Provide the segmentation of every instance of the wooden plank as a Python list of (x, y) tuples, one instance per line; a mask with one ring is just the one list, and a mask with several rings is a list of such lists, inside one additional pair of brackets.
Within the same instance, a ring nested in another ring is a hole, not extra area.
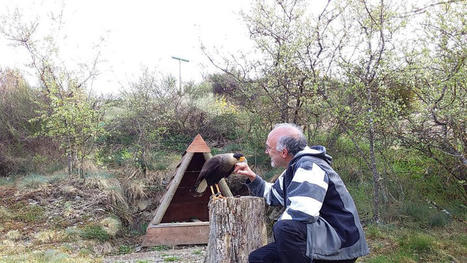
[(161, 245), (173, 246), (176, 245), (184, 245), (207, 244), (209, 237), (209, 222), (187, 222), (183, 223), (170, 223), (154, 225), (150, 225), (147, 230), (147, 232), (142, 243), (142, 247), (147, 247)]
[(170, 183), (170, 186), (168, 190), (162, 199), (162, 200), (151, 223), (155, 225), (156, 224), (160, 223), (177, 189), (179, 184), (183, 177), (183, 175), (191, 160), (194, 154), (195, 153), (189, 152), (187, 152), (184, 156), (180, 166), (179, 166), (173, 179)]

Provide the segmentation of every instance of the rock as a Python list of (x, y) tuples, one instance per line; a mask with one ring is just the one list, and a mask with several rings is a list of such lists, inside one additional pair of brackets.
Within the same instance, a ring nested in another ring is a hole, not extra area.
[(100, 221), (100, 225), (104, 231), (112, 237), (115, 237), (118, 232), (122, 229), (122, 224), (120, 220), (116, 218), (112, 217), (107, 217)]

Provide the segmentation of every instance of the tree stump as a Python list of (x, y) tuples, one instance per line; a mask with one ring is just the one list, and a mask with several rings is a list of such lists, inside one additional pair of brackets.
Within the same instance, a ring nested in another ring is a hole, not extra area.
[(266, 244), (267, 242), (267, 237), (265, 221), (265, 203), (263, 198), (247, 196), (237, 198), (231, 197), (219, 200), (209, 202), (209, 215), (210, 229), (207, 253), (207, 263), (237, 263), (248, 262), (248, 256), (250, 252)]

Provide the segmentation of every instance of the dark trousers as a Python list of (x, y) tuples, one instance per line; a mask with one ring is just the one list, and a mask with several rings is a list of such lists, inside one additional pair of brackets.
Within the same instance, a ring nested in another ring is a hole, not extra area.
[[(249, 258), (249, 263), (308, 263), (312, 262), (310, 258), (306, 256), (306, 232), (307, 228), (305, 223), (291, 220), (280, 220), (274, 224), (273, 228), (274, 240), (276, 241), (257, 249), (250, 253)], [(333, 262), (346, 263), (350, 263), (355, 262), (356, 258), (355, 260), (333, 261), (314, 260), (313, 263), (329, 263)]]

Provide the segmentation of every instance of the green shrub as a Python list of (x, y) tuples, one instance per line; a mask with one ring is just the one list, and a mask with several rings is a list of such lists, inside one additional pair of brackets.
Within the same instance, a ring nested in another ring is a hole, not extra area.
[(101, 226), (95, 225), (88, 225), (90, 226), (86, 226), (81, 232), (80, 235), (82, 238), (89, 239), (96, 239), (100, 241), (106, 241), (110, 240), (110, 235), (104, 230), (103, 230)]
[(450, 218), (445, 213), (441, 212), (438, 212), (433, 215), (432, 214), (428, 220), (428, 225), (431, 227), (444, 227), (449, 224)]

